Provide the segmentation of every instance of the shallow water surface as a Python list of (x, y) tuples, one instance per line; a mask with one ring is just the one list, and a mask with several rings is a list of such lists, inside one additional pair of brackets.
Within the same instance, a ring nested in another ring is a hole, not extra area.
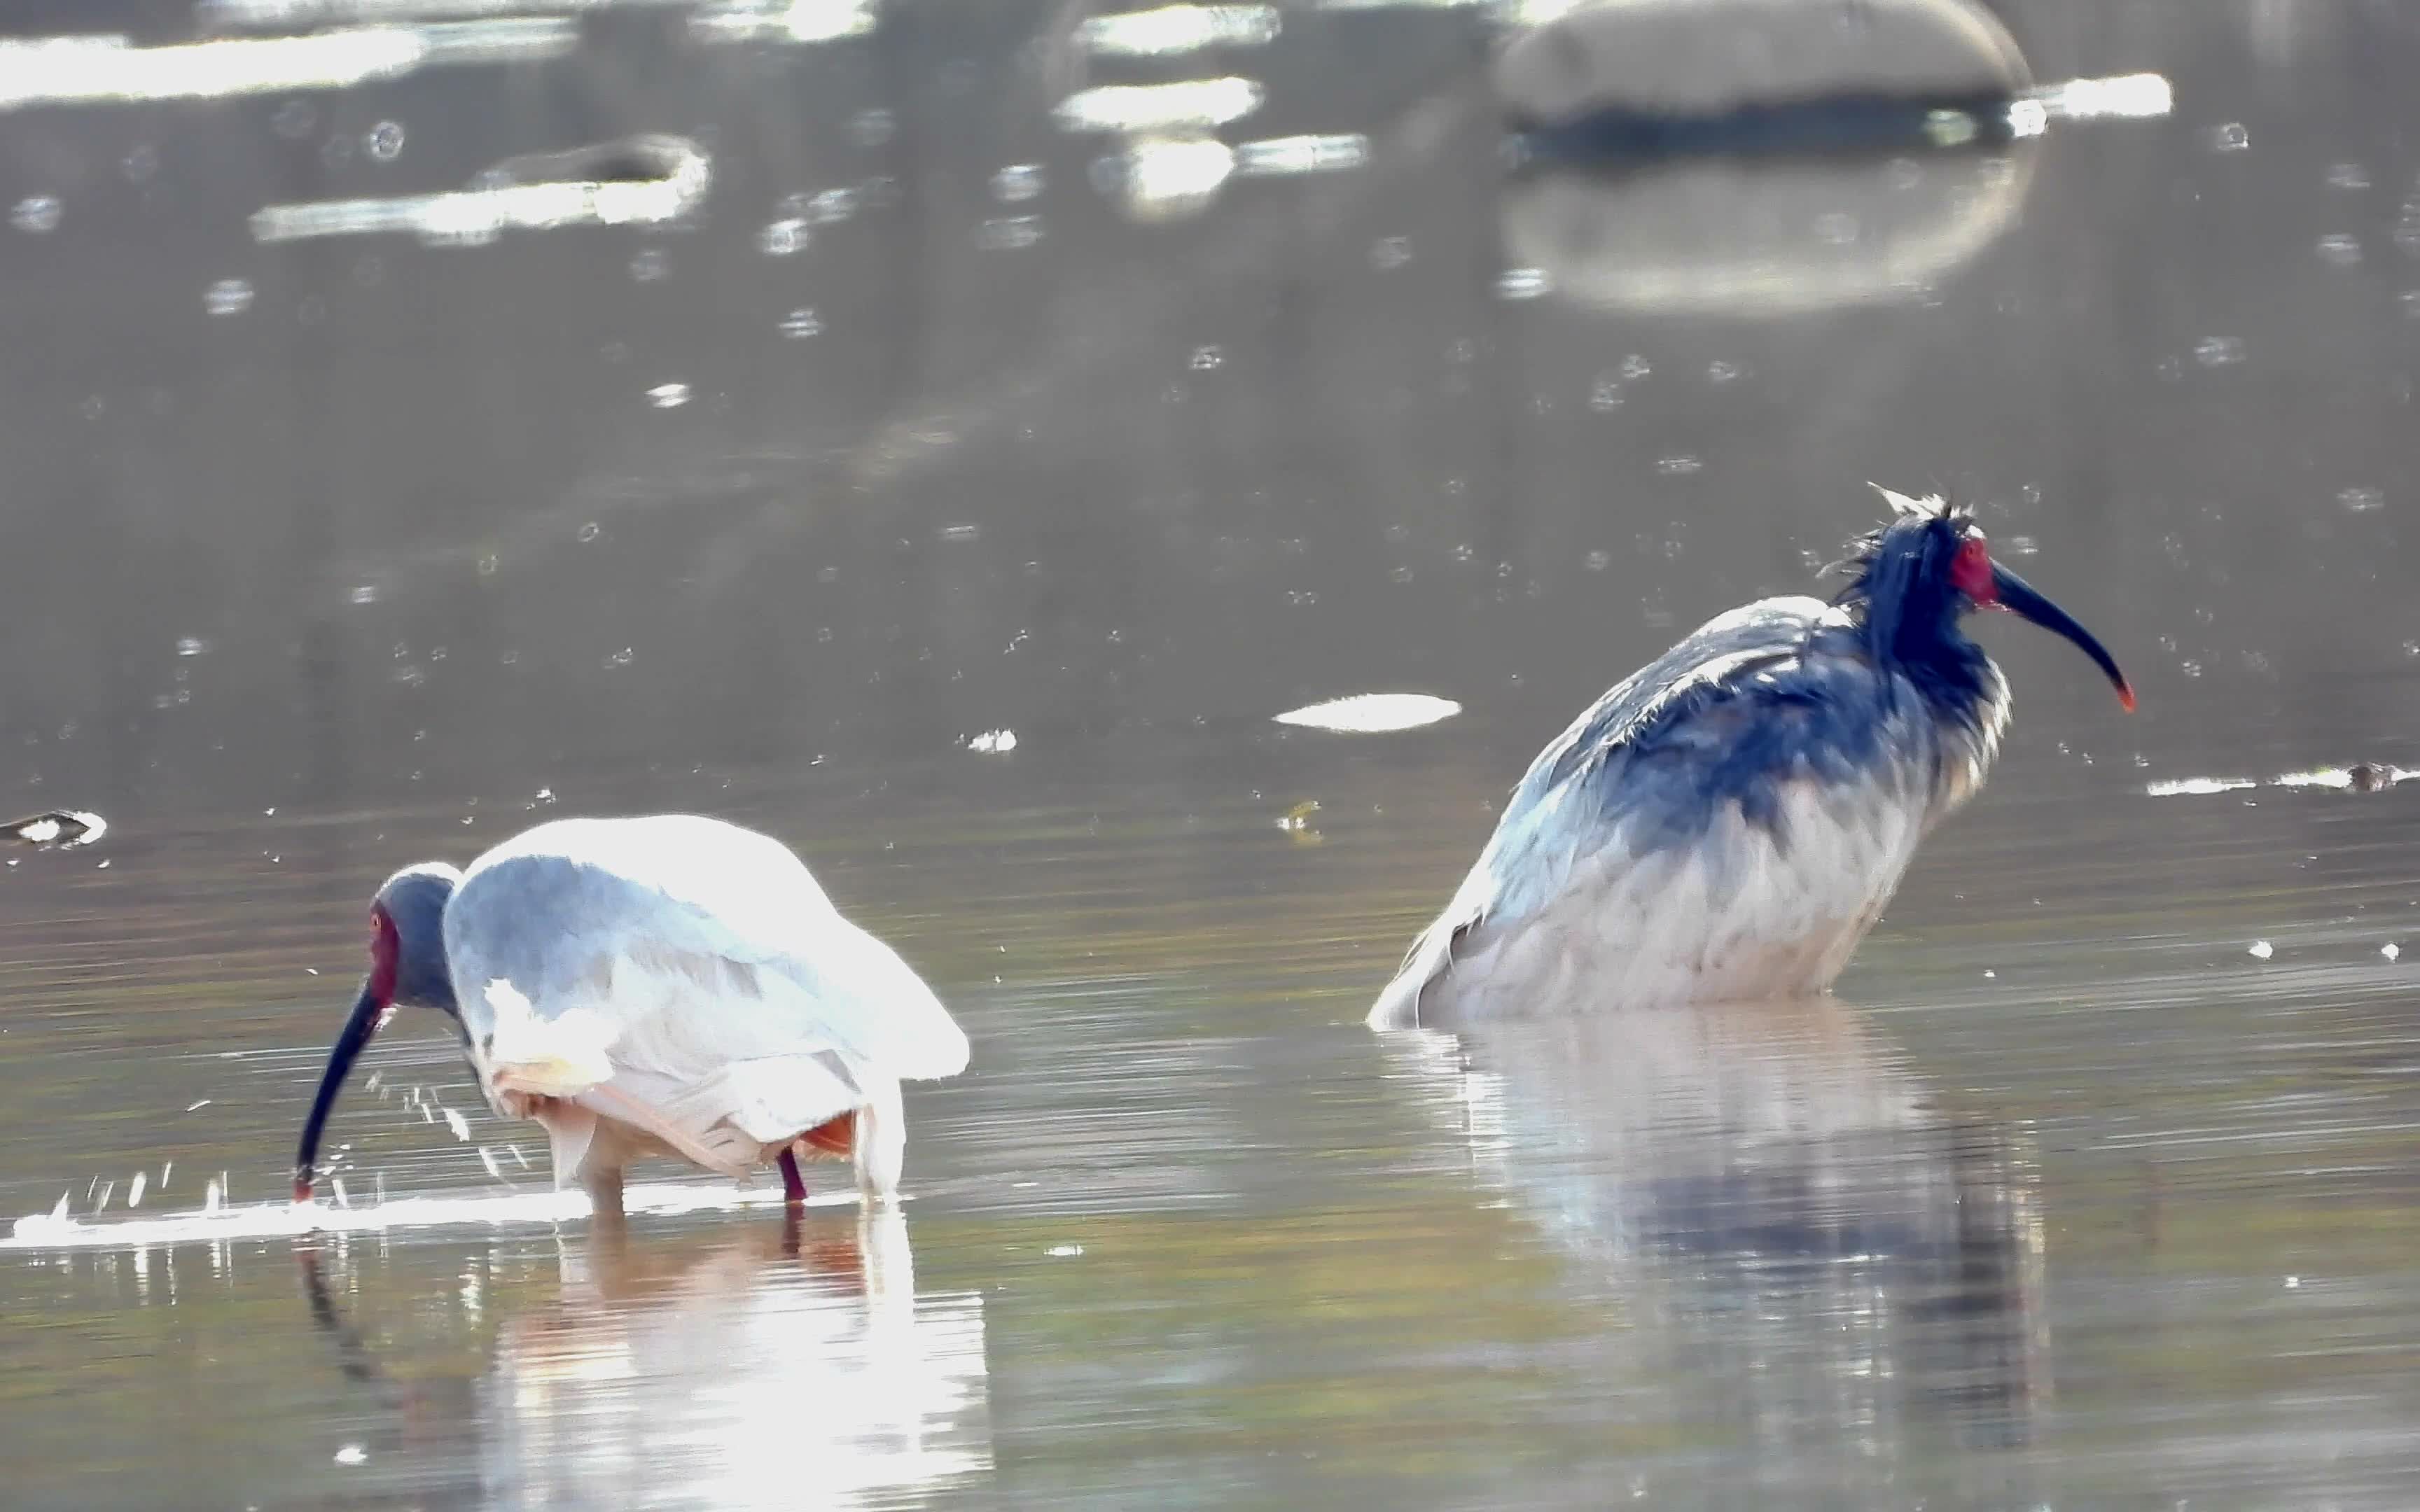
[[(11, 1507), (1206, 1507), (2380, 1508), (2419, 1504), (2420, 786), (2270, 780), (2363, 761), (2420, 767), (2420, 611), (2406, 519), (2420, 470), (2420, 162), (2406, 129), (2420, 29), (2393, 6), (2026, 1), (2003, 11), (2036, 81), (2158, 70), (2176, 85), (2171, 117), (2058, 128), (2005, 154), (1514, 183), (1504, 177), (1484, 59), (1514, 8), (1357, 2), (1097, 26), (1085, 6), (537, 6), (507, 30), (438, 33), (477, 56), (333, 86), (164, 101), (59, 100), (72, 74), (12, 65), (8, 194), (0, 733), (11, 803), (103, 812), (100, 844), (7, 854), (0, 887), (0, 1500)], [(1997, 549), (2110, 644), (2143, 697), (2131, 719), (2070, 648), (2007, 620), (1977, 626), (2016, 687), (2016, 725), (1982, 797), (1932, 838), (1836, 998), (1377, 1037), (1360, 1020), (1415, 932), (1449, 896), (1524, 763), (1593, 695), (1708, 615), (1760, 594), (1800, 591), (1875, 510), (1865, 478), (1976, 498)], [(909, 1089), (908, 1201), (868, 1215), (828, 1166), (806, 1214), (664, 1167), (611, 1230), (549, 1187), (543, 1137), (489, 1116), (440, 1026), (405, 1014), (367, 1055), (330, 1129), (343, 1206), (314, 1227), (284, 1203), (294, 1136), (361, 968), (365, 900), (396, 865), (477, 851), (547, 816), (704, 810), (773, 832), (938, 988), (976, 1047), (965, 1077)], [(483, 169), (668, 132), (712, 165), (701, 199), (668, 221), (429, 230)], [(121, 3), (51, 19), (157, 42), (276, 31), (275, 8)], [(1384, 733), (1279, 724), (1280, 713), (1373, 691), (1452, 701), (1456, 713)], [(1226, 122), (1146, 128), (1124, 85), (1191, 82), (1190, 109), (1258, 97)]]
[[(220, 987), (15, 1012), (5, 1094), (32, 1119), (0, 1170), (18, 1212), (68, 1205), (87, 1225), (175, 1219), (223, 1169), (240, 1235), (147, 1226), (140, 1242), (68, 1246), (35, 1227), (0, 1254), (12, 1332), (4, 1372), (24, 1505), (85, 1505), (148, 1484), (210, 1505), (1101, 1504), (1289, 1505), (1337, 1494), (1439, 1505), (1734, 1504), (1759, 1495), (1803, 1506), (2273, 1504), (2318, 1481), (2381, 1507), (2410, 1493), (2413, 1076), (2404, 969), (2377, 949), (2411, 920), (2392, 872), (2338, 874), (2324, 896), (2227, 908), (2192, 896), (2220, 868), (2247, 879), (2348, 795), (2233, 814), (2194, 882), (2114, 846), (2100, 875), (2028, 856), (2035, 831), (2192, 829), (2179, 800), (2102, 798), (2053, 769), (2013, 770), (1932, 851), (1835, 1002), (1634, 1014), (1447, 1036), (1371, 1036), (1357, 1024), (1373, 986), (1486, 822), (1466, 767), (1506, 742), (1446, 725), (1420, 736), (1431, 761), (1400, 767), (1354, 736), (1238, 741), (1223, 802), (1135, 773), (1117, 806), (926, 804), (875, 819), (830, 779), (830, 801), (733, 785), (723, 810), (802, 838), (839, 898), (942, 982), (981, 1049), (968, 1077), (914, 1093), (908, 1204), (864, 1227), (845, 1195), (786, 1232), (762, 1184), (750, 1206), (635, 1213), (618, 1239), (511, 1194), (543, 1190), (543, 1142), (486, 1114), (434, 1025), (398, 1024), (338, 1116), (350, 1200), (396, 1204), (389, 1220), (305, 1238), (283, 1230), (283, 1162), (350, 982), (351, 902), (305, 904), (280, 971), (230, 937), (165, 940), (128, 979), (174, 978), (192, 954), (229, 951)], [(299, 897), (376, 871), (332, 858), (445, 849), (447, 825), (333, 818), (320, 871), (291, 874)], [(2135, 913), (2023, 897), (2059, 875)], [(155, 904), (180, 916), (234, 884), (194, 875)], [(1053, 797), (1093, 774), (995, 774)], [(1280, 827), (1295, 794), (1319, 796), (1315, 831)], [(84, 884), (54, 868), (61, 929)], [(176, 1162), (127, 1211), (128, 1179)]]

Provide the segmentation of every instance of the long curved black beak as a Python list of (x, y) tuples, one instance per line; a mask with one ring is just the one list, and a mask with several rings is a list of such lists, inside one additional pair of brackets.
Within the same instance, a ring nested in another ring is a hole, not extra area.
[(390, 1016), (393, 1005), (366, 982), (331, 1051), (298, 1147), (294, 1170), (293, 1196), (297, 1203), (308, 1202), (312, 1199), (318, 1149), (325, 1122), (358, 1056)]
[(2116, 689), (2121, 707), (2131, 713), (2135, 707), (2135, 697), (2126, 678), (2107, 650), (2076, 621), (2007, 568), (1994, 564), (1993, 568), (1993, 607), (2004, 609), (2072, 642), (2101, 669)]

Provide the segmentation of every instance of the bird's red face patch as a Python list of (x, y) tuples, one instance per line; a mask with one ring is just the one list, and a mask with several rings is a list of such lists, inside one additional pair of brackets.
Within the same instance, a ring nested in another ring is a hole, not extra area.
[(1978, 534), (1969, 536), (1958, 547), (1949, 570), (1949, 577), (1954, 587), (1980, 607), (1995, 604), (1998, 595), (1993, 580), (1993, 568), (1985, 540)]
[(383, 908), (374, 905), (371, 912), (370, 971), (367, 990), (382, 1002), (391, 1001), (395, 991), (397, 972), (398, 938), (396, 928)]

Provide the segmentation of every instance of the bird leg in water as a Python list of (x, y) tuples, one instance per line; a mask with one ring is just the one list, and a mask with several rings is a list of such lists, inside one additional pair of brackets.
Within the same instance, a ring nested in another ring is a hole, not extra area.
[(583, 1184), (591, 1198), (593, 1218), (610, 1224), (617, 1223), (625, 1217), (624, 1199), (625, 1171), (619, 1167), (605, 1167), (583, 1174)]
[(783, 1178), (785, 1201), (794, 1205), (805, 1202), (807, 1192), (799, 1163), (799, 1147), (802, 1145), (828, 1154), (845, 1158), (853, 1154), (857, 1130), (857, 1111), (851, 1110), (802, 1133), (782, 1150), (778, 1163)]

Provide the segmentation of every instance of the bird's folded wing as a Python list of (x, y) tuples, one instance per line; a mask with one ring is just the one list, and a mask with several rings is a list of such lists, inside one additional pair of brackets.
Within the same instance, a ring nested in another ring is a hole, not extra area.
[(653, 1135), (678, 1153), (704, 1167), (737, 1179), (744, 1176), (756, 1163), (762, 1145), (750, 1142), (726, 1126), (700, 1130), (688, 1127), (650, 1101), (612, 1082), (588, 1088), (575, 1100), (582, 1106)]
[(785, 1142), (861, 1104), (866, 1099), (852, 1078), (827, 1053), (762, 1058), (734, 1063), (669, 1094), (660, 1104), (668, 1119), (703, 1135), (720, 1126), (733, 1128), (759, 1146)]
[[(446, 911), (448, 956), (461, 983), (507, 980), (545, 1020), (580, 1009), (618, 1023), (613, 1058), (695, 1079), (730, 1061), (832, 1050), (847, 1062), (901, 1080), (953, 1076), (968, 1063), (968, 1041), (935, 995), (890, 947), (839, 916), (795, 859), (774, 845), (763, 859), (768, 879), (751, 887), (682, 869), (669, 888), (595, 865), (547, 855), (517, 855), (475, 867)], [(495, 1028), (495, 1016), (478, 991), (463, 993), (463, 1024), (476, 1041)], [(643, 1038), (657, 1041), (644, 1053), (628, 1047)]]

